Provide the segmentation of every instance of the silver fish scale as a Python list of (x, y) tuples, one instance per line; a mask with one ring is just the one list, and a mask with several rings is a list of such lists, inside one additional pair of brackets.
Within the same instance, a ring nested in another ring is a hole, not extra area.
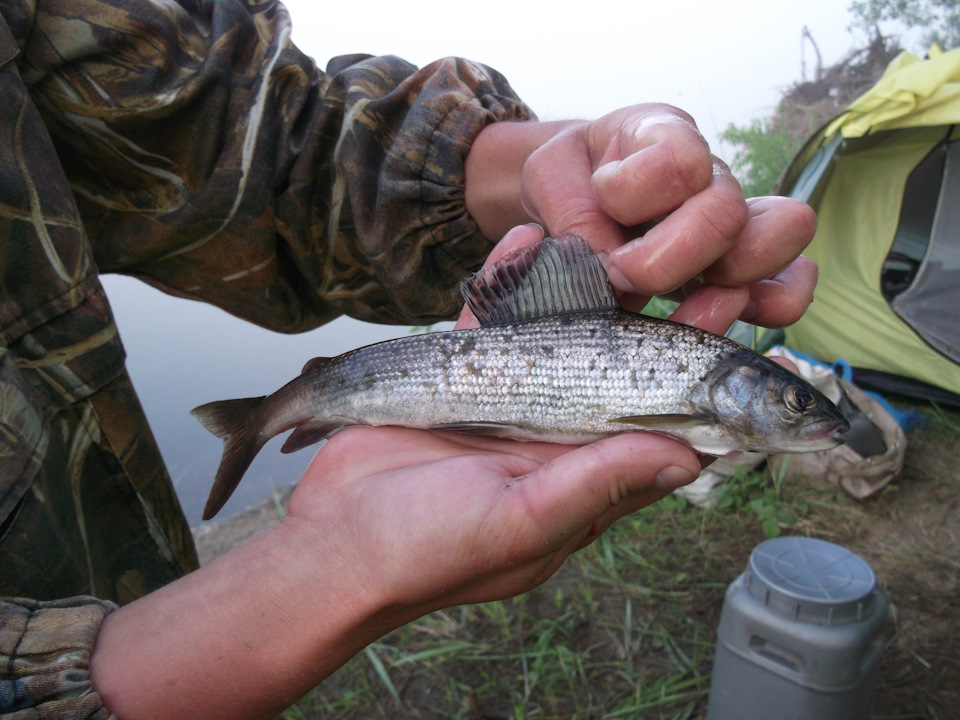
[(617, 430), (608, 421), (622, 417), (692, 412), (689, 400), (693, 387), (738, 345), (688, 326), (610, 310), (573, 313), (469, 330), (418, 335), (363, 348), (333, 359), (319, 372), (312, 389), (317, 417), (371, 424), (399, 424), (424, 427), (466, 423), (497, 423), (519, 428), (515, 434), (570, 441), (609, 434)]

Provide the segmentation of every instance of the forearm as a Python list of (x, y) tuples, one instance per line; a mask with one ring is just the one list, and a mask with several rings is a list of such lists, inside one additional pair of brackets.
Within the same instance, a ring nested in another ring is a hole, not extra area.
[(476, 138), (467, 157), (465, 168), (466, 182), (465, 200), (468, 211), (486, 237), (497, 242), (512, 227), (539, 220), (524, 206), (521, 189), (524, 165), (532, 153), (561, 132), (585, 124), (579, 120), (546, 122), (498, 122), (486, 126)]
[(202, 569), (110, 615), (102, 626), (91, 661), (91, 679), (106, 707), (123, 720), (146, 718), (195, 717), (255, 718), (275, 716), (369, 643), (393, 627), (390, 612), (378, 606), (352, 568), (339, 566), (343, 552), (318, 552), (319, 534), (301, 521), (287, 517), (278, 527), (263, 533)]

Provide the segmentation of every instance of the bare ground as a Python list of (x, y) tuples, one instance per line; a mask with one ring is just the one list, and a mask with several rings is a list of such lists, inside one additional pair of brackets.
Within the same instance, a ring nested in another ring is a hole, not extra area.
[(960, 461), (960, 442), (956, 433), (936, 425), (929, 429), (910, 432), (905, 468), (895, 487), (874, 500), (841, 508), (822, 508), (808, 520), (817, 535), (851, 548), (872, 565), (891, 600), (891, 637), (884, 654), (875, 717), (896, 718), (960, 718)]

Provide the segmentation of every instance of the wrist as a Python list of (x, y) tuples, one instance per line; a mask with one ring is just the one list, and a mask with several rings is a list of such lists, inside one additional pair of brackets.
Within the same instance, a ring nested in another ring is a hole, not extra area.
[(511, 228), (534, 221), (542, 221), (523, 205), (523, 168), (529, 156), (559, 133), (573, 125), (580, 125), (582, 121), (556, 121), (552, 122), (503, 122), (488, 124), (477, 136), (466, 159), (465, 172), (465, 198), (467, 209), (485, 235), (496, 243)]

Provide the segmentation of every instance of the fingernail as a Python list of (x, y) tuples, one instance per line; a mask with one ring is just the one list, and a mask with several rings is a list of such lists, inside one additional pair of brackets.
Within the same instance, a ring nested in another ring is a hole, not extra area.
[(597, 182), (605, 182), (617, 173), (621, 164), (621, 161), (611, 161), (597, 168), (593, 173), (593, 180)]
[(748, 323), (752, 322), (759, 314), (759, 304), (751, 298), (747, 303), (739, 318), (742, 321)]
[(611, 283), (618, 290), (625, 293), (636, 293), (637, 291), (632, 284), (614, 264), (608, 262), (607, 269), (608, 276)]
[(670, 466), (660, 470), (656, 475), (654, 484), (657, 489), (664, 490), (671, 490), (694, 481), (695, 477), (688, 469), (678, 466)]
[(545, 230), (543, 226), (539, 223), (535, 222), (526, 223), (526, 226), (535, 228), (540, 231), (541, 235), (545, 235)]

